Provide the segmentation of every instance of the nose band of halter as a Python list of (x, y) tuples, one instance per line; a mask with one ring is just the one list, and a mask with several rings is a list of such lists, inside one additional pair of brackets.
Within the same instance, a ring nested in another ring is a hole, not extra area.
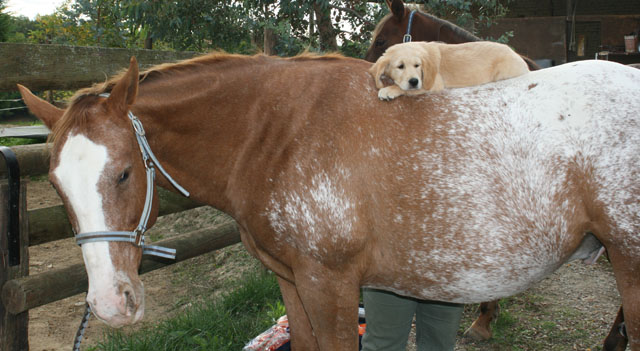
[(409, 20), (407, 28), (407, 32), (404, 36), (403, 39), (403, 43), (411, 42), (412, 40), (411, 32), (413, 19), (416, 12), (416, 10), (412, 10), (410, 13)]
[[(169, 175), (160, 164), (151, 150), (146, 138), (144, 129), (139, 119), (129, 110), (128, 116), (132, 123), (142, 155), (144, 165), (146, 169), (147, 181), (146, 197), (144, 206), (138, 226), (134, 231), (102, 231), (76, 234), (76, 241), (79, 246), (85, 243), (106, 241), (129, 242), (143, 249), (143, 254), (152, 255), (171, 259), (175, 259), (176, 249), (150, 245), (145, 245), (145, 241), (144, 234), (146, 230), (152, 207), (155, 176), (155, 166), (175, 188), (188, 198), (190, 194)], [(110, 94), (101, 94), (100, 97), (108, 97)]]

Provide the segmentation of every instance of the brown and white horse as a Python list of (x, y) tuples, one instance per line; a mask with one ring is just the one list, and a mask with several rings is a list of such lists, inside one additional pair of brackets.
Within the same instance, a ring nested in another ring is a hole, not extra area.
[[(104, 85), (78, 92), (66, 110), (60, 110), (20, 87), (27, 106), (55, 132), (49, 177), (61, 195), (76, 232), (133, 231), (143, 214), (147, 177), (128, 111), (139, 118), (158, 163), (198, 201), (220, 209), (236, 218), (246, 248), (277, 274), (291, 324), (292, 346), (299, 350), (356, 350), (359, 288), (366, 285), (420, 298), (462, 303), (489, 301), (522, 292), (569, 260), (589, 258), (603, 246), (608, 250), (623, 303), (631, 349), (640, 351), (640, 184), (636, 178), (640, 172), (640, 71), (614, 63), (594, 61), (567, 64), (499, 82), (386, 102), (379, 102), (368, 62), (335, 56), (283, 58), (213, 54), (178, 64), (156, 67), (140, 75), (134, 59), (127, 72)], [(143, 288), (136, 271), (143, 250), (130, 242), (92, 242), (81, 245), (90, 281), (88, 299), (96, 315), (110, 325), (119, 326), (138, 321), (144, 312)], [(153, 200), (150, 224), (157, 215), (157, 200)], [(165, 176), (160, 176), (157, 184), (172, 189)]]

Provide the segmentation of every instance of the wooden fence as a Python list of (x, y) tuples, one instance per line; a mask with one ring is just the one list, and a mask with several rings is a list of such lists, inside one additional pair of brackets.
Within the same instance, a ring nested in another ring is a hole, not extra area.
[[(25, 183), (21, 182), (16, 190), (11, 187), (11, 175), (6, 166), (0, 159), (0, 176), (10, 181), (0, 182), (0, 282), (2, 303), (0, 307), (0, 350), (13, 351), (28, 350), (28, 310), (86, 291), (88, 284), (84, 266), (80, 264), (35, 275), (29, 275), (28, 247), (74, 236), (63, 206), (55, 206), (27, 211)], [(105, 76), (127, 67), (130, 56), (135, 55), (143, 66), (193, 56), (193, 53), (167, 53), (132, 50), (13, 44), (0, 44), (0, 90), (15, 90), (15, 83), (23, 84), (33, 89), (67, 89), (104, 80)], [(175, 261), (151, 257), (144, 257), (139, 272), (144, 273), (228, 246), (241, 241), (235, 223), (230, 219), (220, 225), (183, 234), (177, 237), (157, 242), (156, 244), (177, 249), (177, 256)], [(49, 151), (47, 143), (12, 147), (17, 159), (21, 177), (47, 174), (49, 165)], [(160, 216), (202, 206), (179, 195), (158, 188), (160, 197)], [(19, 194), (18, 231), (12, 230), (10, 223), (11, 206), (9, 197)], [(59, 70), (67, 72), (63, 77), (55, 72)], [(6, 67), (8, 61), (14, 66)]]

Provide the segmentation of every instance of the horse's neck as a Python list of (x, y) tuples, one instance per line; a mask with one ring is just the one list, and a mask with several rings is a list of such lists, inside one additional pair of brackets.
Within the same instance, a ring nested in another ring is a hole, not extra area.
[[(439, 41), (451, 44), (456, 44), (468, 42), (473, 42), (482, 40), (482, 39), (448, 21), (436, 17), (425, 13), (420, 13), (423, 17), (426, 27), (418, 32), (416, 32), (426, 36), (423, 38), (418, 38), (418, 40), (431, 41)], [(426, 37), (430, 35), (436, 37)]]
[[(205, 71), (201, 75), (188, 79), (176, 79), (176, 83), (141, 84), (138, 99), (133, 109), (143, 123), (151, 148), (164, 168), (182, 186), (191, 193), (194, 200), (208, 204), (225, 211), (229, 205), (224, 195), (229, 177), (233, 170), (232, 158), (247, 138), (247, 114), (243, 113), (243, 107), (247, 107), (249, 97), (238, 94), (241, 90), (229, 83), (221, 84), (216, 76)], [(170, 190), (176, 190), (162, 177), (158, 177), (158, 184)], [(239, 76), (234, 76), (240, 81), (248, 81)], [(244, 87), (248, 90), (254, 90), (256, 86)]]

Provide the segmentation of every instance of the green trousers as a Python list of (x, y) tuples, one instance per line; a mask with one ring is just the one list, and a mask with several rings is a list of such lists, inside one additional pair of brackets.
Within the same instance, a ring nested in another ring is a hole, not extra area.
[(414, 315), (416, 319), (416, 342), (418, 351), (450, 351), (454, 350), (457, 332), (463, 311), (463, 305), (435, 302), (404, 297), (386, 291), (364, 288), (363, 293), (366, 323), (366, 331), (362, 339), (362, 351), (405, 351)]

